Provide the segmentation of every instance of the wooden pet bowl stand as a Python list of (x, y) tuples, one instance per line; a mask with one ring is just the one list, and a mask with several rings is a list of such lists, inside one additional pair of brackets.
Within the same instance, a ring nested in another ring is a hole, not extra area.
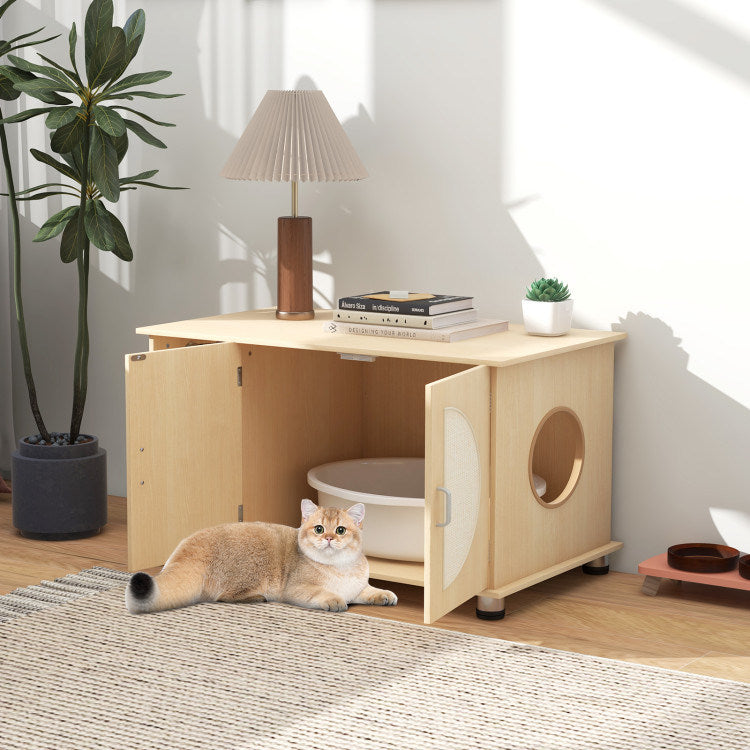
[(637, 571), (645, 576), (642, 588), (643, 593), (652, 596), (657, 594), (661, 582), (665, 579), (698, 583), (750, 591), (750, 579), (746, 579), (740, 576), (737, 568), (731, 571), (718, 573), (702, 573), (680, 570), (670, 566), (667, 561), (667, 553), (665, 552), (640, 563)]

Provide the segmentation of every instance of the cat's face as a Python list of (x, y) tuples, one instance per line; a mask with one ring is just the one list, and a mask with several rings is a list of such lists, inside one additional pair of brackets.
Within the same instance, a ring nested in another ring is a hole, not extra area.
[(307, 499), (303, 503), (302, 512), (303, 518), (298, 537), (301, 550), (307, 555), (316, 561), (335, 565), (346, 564), (358, 558), (362, 550), (362, 534), (361, 527), (365, 509), (361, 504), (351, 509), (351, 513), (337, 508), (319, 508)]

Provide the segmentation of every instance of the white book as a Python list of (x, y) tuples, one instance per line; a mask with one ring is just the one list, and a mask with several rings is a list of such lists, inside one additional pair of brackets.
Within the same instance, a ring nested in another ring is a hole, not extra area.
[(437, 329), (478, 320), (478, 313), (476, 309), (470, 307), (469, 309), (439, 314), (431, 316), (348, 310), (339, 309), (333, 311), (333, 320), (361, 324), (370, 324), (428, 329)]
[(508, 320), (495, 320), (481, 319), (473, 322), (460, 324), (440, 329), (428, 329), (353, 323), (334, 320), (324, 322), (323, 331), (333, 334), (346, 334), (375, 336), (404, 339), (427, 340), (442, 342), (454, 342), (504, 331), (508, 330)]

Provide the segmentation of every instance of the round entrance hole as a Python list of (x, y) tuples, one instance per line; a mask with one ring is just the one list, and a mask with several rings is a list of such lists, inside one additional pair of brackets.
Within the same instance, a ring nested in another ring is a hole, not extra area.
[[(531, 446), (529, 458), (529, 483), (535, 499), (544, 507), (559, 507), (571, 496), (580, 478), (584, 456), (584, 437), (581, 423), (577, 415), (570, 408), (558, 407), (548, 412), (538, 425)], [(534, 473), (546, 479), (547, 489), (542, 498), (536, 491), (533, 479)]]

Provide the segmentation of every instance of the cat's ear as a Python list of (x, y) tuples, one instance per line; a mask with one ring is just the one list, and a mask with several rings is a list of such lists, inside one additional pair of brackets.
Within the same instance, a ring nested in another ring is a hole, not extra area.
[(347, 512), (352, 519), (358, 527), (361, 527), (365, 516), (365, 505), (362, 503), (357, 503), (349, 508)]
[(303, 521), (308, 520), (319, 508), (309, 499), (306, 498), (301, 501), (301, 509)]

